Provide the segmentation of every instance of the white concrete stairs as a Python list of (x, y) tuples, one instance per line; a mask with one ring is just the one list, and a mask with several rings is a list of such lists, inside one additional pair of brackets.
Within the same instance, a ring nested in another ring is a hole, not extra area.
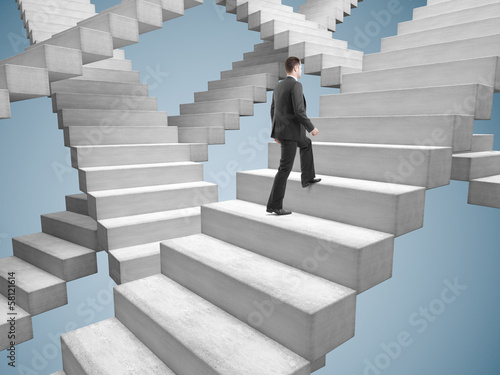
[(336, 24), (343, 22), (345, 16), (349, 16), (351, 12), (351, 8), (356, 8), (361, 0), (306, 0), (305, 4), (299, 5), (298, 9), (298, 13), (304, 14), (308, 20), (312, 20), (318, 23), (322, 26), (332, 31), (336, 31)]
[[(166, 126), (166, 114), (157, 112), (155, 99), (147, 97), (147, 85), (140, 85), (138, 72), (131, 72), (131, 62), (124, 59), (124, 51), (112, 49), (138, 42), (138, 33), (153, 29), (148, 23), (158, 15), (161, 22), (180, 16), (184, 13), (184, 2), (144, 1), (132, 1), (114, 8), (82, 22), (47, 39), (38, 41), (25, 52), (0, 62), (0, 74), (2, 113), (8, 114), (8, 106), (3, 106), (3, 102), (28, 99), (34, 97), (52, 95), (54, 112), (60, 112), (59, 125), (65, 133), (65, 144), (72, 148), (74, 166), (87, 167), (80, 170), (82, 192), (96, 192), (94, 196), (80, 194), (66, 197), (67, 211), (42, 216), (42, 233), (13, 238), (14, 256), (0, 259), (1, 267), (13, 272), (23, 279), (17, 283), (17, 316), (19, 320), (16, 335), (16, 344), (32, 338), (31, 317), (67, 303), (66, 282), (97, 272), (95, 251), (104, 249), (99, 242), (97, 219), (104, 215), (108, 219), (123, 215), (112, 208), (118, 203), (115, 199), (126, 199), (128, 203), (137, 198), (168, 198), (165, 194), (183, 194), (173, 207), (162, 208), (177, 211), (179, 218), (197, 218), (185, 206), (205, 204), (194, 194), (210, 190), (213, 197), (213, 185), (198, 181), (202, 179), (201, 166), (189, 160), (206, 160), (206, 145), (190, 144), (178, 144), (176, 128)], [(37, 8), (52, 5), (35, 0), (24, 0), (19, 3), (26, 25), (38, 18)], [(71, 3), (63, 2), (60, 9), (66, 19), (74, 4), (80, 10), (83, 0)], [(158, 172), (185, 173), (184, 182), (175, 184), (180, 177), (158, 177)], [(51, 8), (46, 26), (49, 30), (56, 22)], [(129, 208), (128, 214), (144, 214), (143, 206), (139, 205), (134, 209)], [(144, 154), (143, 165), (130, 165), (132, 160), (138, 161), (137, 154)], [(5, 349), (9, 344), (7, 333), (2, 337), (0, 348)], [(149, 134), (143, 125), (149, 114), (152, 120)], [(113, 121), (125, 125), (113, 134)], [(91, 112), (90, 121), (77, 111)], [(187, 1), (187, 7), (198, 5), (198, 1)], [(9, 329), (8, 323), (1, 326), (2, 332)], [(140, 175), (141, 181), (135, 180), (131, 174)], [(159, 244), (156, 261), (159, 266)], [(3, 316), (8, 317), (8, 311), (2, 311)], [(140, 126), (135, 126), (140, 117)], [(55, 83), (50, 90), (49, 83)]]
[(221, 72), (221, 80), (209, 82), (207, 91), (194, 93), (194, 103), (180, 104), (180, 116), (169, 117), (169, 125), (179, 126), (179, 142), (202, 142), (210, 144), (224, 143), (226, 130), (239, 129), (239, 116), (253, 116), (253, 104), (266, 102), (266, 91), (272, 90), (280, 78), (286, 77), (284, 62), (288, 56), (294, 54), (305, 61), (305, 72), (309, 74), (319, 74), (324, 67), (334, 66), (349, 69), (360, 70), (363, 53), (358, 51), (348, 50), (346, 42), (332, 39), (330, 33), (315, 22), (305, 20), (305, 16), (293, 12), (292, 7), (282, 5), (279, 1), (266, 2), (259, 0), (230, 0), (216, 2), (225, 7), (227, 12), (236, 14), (238, 21), (247, 22), (250, 30), (259, 31), (264, 42), (255, 46), (254, 51), (245, 53), (242, 61), (233, 62), (233, 70)]

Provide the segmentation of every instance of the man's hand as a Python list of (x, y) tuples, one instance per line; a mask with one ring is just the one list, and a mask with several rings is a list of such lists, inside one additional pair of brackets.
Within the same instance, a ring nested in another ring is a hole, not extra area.
[(319, 133), (319, 130), (316, 128), (314, 128), (311, 133), (314, 137), (315, 136)]
[(275, 142), (279, 144), (280, 142), (279, 143), (278, 139), (274, 138)]

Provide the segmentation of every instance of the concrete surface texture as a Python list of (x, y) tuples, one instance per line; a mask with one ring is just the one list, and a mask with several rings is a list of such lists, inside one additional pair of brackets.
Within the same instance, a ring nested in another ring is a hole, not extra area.
[[(194, 92), (194, 103), (180, 104), (180, 115), (170, 117), (159, 109), (120, 48), (140, 41), (138, 35), (160, 29), (163, 23), (183, 15), (185, 10), (201, 3), (196, 0), (127, 0), (98, 14), (88, 0), (58, 1), (50, 9), (40, 0), (17, 0), (31, 46), (21, 54), (0, 62), (0, 118), (10, 117), (9, 102), (50, 95), (66, 147), (71, 148), (72, 164), (79, 172), (81, 194), (66, 197), (67, 211), (41, 215), (42, 232), (13, 239), (14, 256), (0, 259), (2, 294), (7, 294), (8, 269), (27, 277), (17, 283), (21, 310), (20, 340), (32, 339), (31, 317), (67, 303), (66, 282), (97, 272), (96, 251), (108, 251), (110, 276), (119, 284), (114, 291), (115, 317), (61, 336), (64, 369), (57, 374), (246, 374), (309, 374), (324, 366), (326, 354), (354, 336), (356, 295), (392, 277), (394, 238), (423, 227), (425, 190), (448, 185), (451, 179), (470, 181), (469, 203), (500, 208), (500, 151), (493, 151), (493, 137), (473, 135), (473, 121), (491, 117), (493, 93), (498, 89), (498, 0), (435, 0), (414, 11), (414, 20), (399, 24), (398, 35), (382, 41), (382, 52), (367, 56), (347, 48), (347, 42), (333, 39), (331, 32), (358, 4), (358, 0), (308, 0), (297, 13), (277, 0), (216, 0), (263, 39), (204, 91)], [(320, 117), (312, 119), (322, 130), (314, 143), (316, 170), (323, 182), (302, 190), (296, 162), (288, 184), (288, 202), (295, 214), (278, 218), (265, 213), (265, 203), (279, 159), (279, 144), (269, 143), (269, 169), (238, 173), (237, 200), (218, 202), (217, 185), (203, 181), (203, 162), (208, 159), (208, 145), (224, 143), (226, 130), (238, 130), (240, 117), (254, 115), (254, 103), (262, 103), (285, 73), (283, 61), (293, 53), (303, 59), (306, 74), (321, 75), (324, 86), (341, 88), (341, 94), (321, 96)], [(420, 138), (436, 139), (430, 146), (415, 141)], [(47, 15), (45, 24), (37, 23), (39, 12)], [(90, 133), (99, 139), (93, 145), (86, 142)], [(264, 315), (257, 306), (264, 306), (274, 313)], [(1, 335), (0, 348), (9, 347)], [(9, 329), (5, 318), (0, 331)]]

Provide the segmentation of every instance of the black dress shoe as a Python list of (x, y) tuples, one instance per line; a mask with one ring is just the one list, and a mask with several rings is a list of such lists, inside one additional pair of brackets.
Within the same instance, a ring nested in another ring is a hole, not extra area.
[(311, 179), (311, 180), (307, 182), (302, 184), (302, 187), (305, 188), (309, 186), (314, 183), (317, 183), (321, 181), (321, 178), (315, 178)]
[(265, 210), (269, 213), (274, 213), (278, 215), (288, 215), (292, 213), (293, 212), (280, 208), (282, 209), (272, 209), (268, 208)]

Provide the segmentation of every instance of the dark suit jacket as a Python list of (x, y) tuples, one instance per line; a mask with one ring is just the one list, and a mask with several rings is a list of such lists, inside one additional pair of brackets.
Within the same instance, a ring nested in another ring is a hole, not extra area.
[(310, 132), (315, 128), (306, 114), (306, 102), (303, 93), (302, 84), (294, 78), (290, 76), (283, 80), (275, 87), (271, 107), (272, 131), (271, 136), (272, 138), (297, 141), (304, 141), (306, 137), (305, 129)]

